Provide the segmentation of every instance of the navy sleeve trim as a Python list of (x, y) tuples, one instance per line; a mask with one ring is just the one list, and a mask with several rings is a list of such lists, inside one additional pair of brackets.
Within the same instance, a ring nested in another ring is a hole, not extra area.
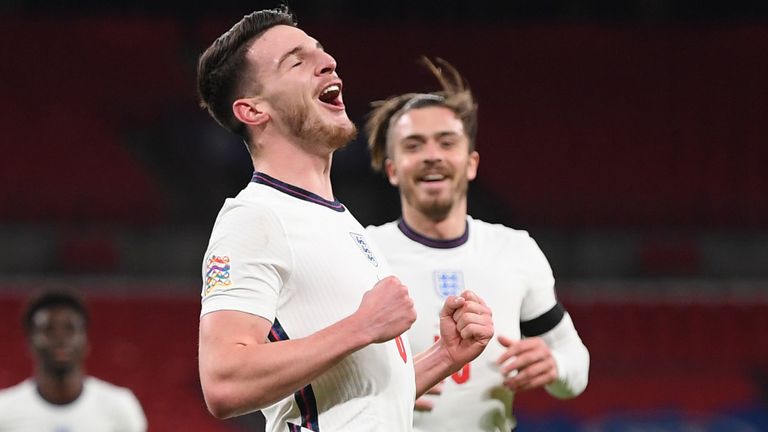
[(523, 336), (528, 337), (538, 336), (551, 330), (563, 319), (565, 312), (564, 307), (558, 302), (548, 311), (538, 317), (528, 321), (524, 321), (520, 323), (521, 332)]

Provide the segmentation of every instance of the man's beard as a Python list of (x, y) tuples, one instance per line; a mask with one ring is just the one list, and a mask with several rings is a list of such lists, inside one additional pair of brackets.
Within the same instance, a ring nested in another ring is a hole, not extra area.
[(429, 197), (426, 199), (418, 199), (415, 188), (406, 187), (402, 190), (405, 201), (412, 207), (424, 215), (430, 220), (438, 222), (445, 220), (449, 215), (452, 209), (459, 201), (461, 197), (466, 197), (468, 185), (468, 182), (464, 182), (457, 185), (460, 189), (454, 193), (449, 194), (447, 197)]
[(290, 132), (304, 143), (316, 148), (318, 144), (323, 145), (331, 151), (339, 149), (343, 147), (356, 137), (357, 133), (357, 128), (351, 121), (347, 126), (329, 125), (322, 122), (318, 115), (310, 115), (311, 107), (304, 101), (302, 100), (297, 103), (288, 105), (280, 105), (276, 107)]
[(439, 199), (431, 200), (426, 202), (422, 201), (417, 201), (413, 195), (409, 196), (409, 194), (405, 192), (405, 198), (411, 205), (413, 207), (423, 214), (429, 219), (437, 222), (445, 220), (449, 214), (453, 206), (453, 201), (449, 199)]

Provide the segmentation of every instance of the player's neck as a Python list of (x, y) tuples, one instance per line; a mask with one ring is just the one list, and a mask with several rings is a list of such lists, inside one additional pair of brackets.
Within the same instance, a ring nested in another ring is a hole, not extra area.
[(59, 405), (71, 403), (79, 397), (83, 390), (84, 374), (80, 367), (62, 374), (59, 374), (38, 369), (35, 375), (35, 379), (37, 390), (41, 397), (50, 403)]
[(330, 177), (332, 161), (332, 152), (324, 151), (310, 152), (303, 146), (283, 139), (283, 142), (273, 141), (267, 146), (262, 146), (257, 154), (251, 155), (254, 169), (286, 183), (296, 186), (316, 194), (330, 201), (334, 200)]
[(402, 202), (402, 216), (404, 221), (408, 227), (417, 233), (428, 238), (439, 240), (450, 240), (459, 238), (465, 233), (467, 221), (466, 202), (463, 206), (459, 204), (453, 206), (447, 217), (439, 219), (433, 218)]

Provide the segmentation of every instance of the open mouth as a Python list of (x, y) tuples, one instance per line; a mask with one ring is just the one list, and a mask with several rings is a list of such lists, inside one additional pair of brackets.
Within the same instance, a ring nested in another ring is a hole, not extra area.
[(434, 182), (443, 180), (447, 177), (446, 176), (442, 174), (428, 174), (426, 175), (421, 177), (419, 181), (426, 182)]
[(343, 107), (343, 103), (341, 97), (341, 86), (338, 82), (327, 86), (323, 90), (318, 97), (320, 101), (326, 104), (332, 105), (336, 107)]

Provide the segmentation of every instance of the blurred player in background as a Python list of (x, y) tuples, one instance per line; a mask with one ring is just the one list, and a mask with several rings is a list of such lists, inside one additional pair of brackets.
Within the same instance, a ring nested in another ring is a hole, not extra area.
[(65, 291), (49, 291), (32, 300), (26, 310), (23, 321), (31, 353), (35, 363), (34, 376), (12, 387), (0, 391), (0, 432), (142, 432), (147, 430), (146, 418), (136, 397), (129, 389), (117, 386), (85, 374), (84, 362), (88, 349), (87, 331), (89, 319), (85, 306), (77, 296)]
[(440, 341), (413, 358), (407, 341), (400, 337), (417, 318), (408, 291), (392, 274), (388, 265), (362, 227), (333, 194), (330, 179), (332, 154), (355, 135), (355, 127), (347, 116), (342, 97), (342, 82), (336, 73), (336, 62), (315, 39), (296, 27), (295, 19), (286, 8), (252, 12), (217, 39), (201, 56), (198, 68), (198, 87), (203, 105), (224, 128), (242, 136), (247, 145), (255, 170), (251, 183), (235, 198), (226, 201), (215, 223), (204, 261), (199, 355), (200, 381), (209, 410), (219, 418), (231, 417), (262, 409), (270, 431), (406, 431), (412, 429), (412, 408), (415, 398), (476, 357), (492, 338), (493, 330), (489, 309), (472, 292), (456, 293), (441, 305)]
[(474, 148), (477, 125), (477, 105), (459, 73), (450, 64), (438, 59), (440, 66), (423, 59), (442, 86), (442, 91), (424, 94), (403, 94), (375, 104), (367, 125), (373, 168), (384, 171), (390, 183), (400, 189), (402, 218), (379, 227), (369, 227), (368, 232), (380, 246), (396, 273), (411, 290), (419, 318), (407, 335), (415, 351), (431, 345), (438, 336), (438, 311), (444, 298), (466, 289), (477, 292), (494, 312), (493, 321), (499, 336), (479, 357), (416, 402), (415, 427), (427, 431), (509, 431), (516, 426), (511, 407), (514, 393), (541, 387), (557, 398), (570, 398), (579, 395), (587, 385), (589, 354), (579, 337), (569, 315), (556, 300), (553, 275), (546, 258), (527, 232), (482, 222), (467, 215), (467, 185), (477, 174), (479, 155)]

